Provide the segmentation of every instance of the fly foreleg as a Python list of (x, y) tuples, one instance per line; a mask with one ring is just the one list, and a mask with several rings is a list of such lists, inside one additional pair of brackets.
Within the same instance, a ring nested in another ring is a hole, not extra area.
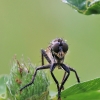
[(53, 71), (55, 68), (57, 64), (55, 62), (51, 67), (50, 69), (51, 75), (55, 82), (57, 86), (58, 92), (58, 97), (59, 99), (58, 100), (60, 99), (59, 90), (59, 83), (53, 73)]
[[(65, 70), (63, 78), (61, 82), (61, 85), (64, 79), (65, 79), (66, 75), (67, 72)], [(63, 85), (62, 90), (64, 90), (64, 86)]]
[(61, 66), (65, 71), (66, 73), (64, 74), (68, 73), (69, 74), (65, 75), (63, 79), (60, 87), (60, 91), (58, 92), (61, 92), (61, 90), (63, 87), (68, 78), (70, 74), (70, 71), (69, 66), (68, 68), (65, 64), (61, 64)]
[(78, 75), (75, 69), (74, 69), (70, 67), (69, 66), (70, 71), (73, 71), (75, 73), (77, 80), (78, 83), (80, 83), (80, 80)]

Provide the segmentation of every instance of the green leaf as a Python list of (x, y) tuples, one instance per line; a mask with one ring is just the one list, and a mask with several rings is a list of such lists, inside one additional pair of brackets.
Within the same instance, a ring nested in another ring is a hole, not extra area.
[(89, 100), (100, 100), (100, 78), (98, 78), (85, 82), (77, 84), (76, 84), (63, 91), (61, 95), (62, 99), (63, 100), (86, 100), (84, 99)]
[(6, 83), (8, 79), (7, 75), (2, 75), (4, 76), (0, 76), (0, 100), (5, 100), (6, 88)]
[(65, 3), (66, 3), (76, 10), (80, 13), (87, 15), (96, 14), (100, 14), (100, 0), (61, 0)]
[(0, 94), (4, 94), (6, 90), (6, 83), (8, 79), (7, 75), (4, 75), (0, 76)]

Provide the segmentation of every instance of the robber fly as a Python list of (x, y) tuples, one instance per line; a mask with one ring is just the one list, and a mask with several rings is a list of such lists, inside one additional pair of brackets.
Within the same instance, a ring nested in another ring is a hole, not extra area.
[[(21, 91), (33, 83), (34, 83), (35, 77), (37, 73), (38, 70), (46, 69), (50, 69), (50, 71), (51, 75), (55, 82), (57, 86), (58, 94), (58, 100), (61, 100), (61, 91), (64, 87), (64, 85), (68, 78), (70, 74), (70, 71), (73, 71), (75, 74), (78, 82), (79, 84), (80, 80), (78, 76), (76, 71), (72, 68), (68, 66), (63, 63), (64, 61), (65, 56), (68, 50), (68, 45), (65, 40), (64, 40), (61, 38), (57, 38), (53, 40), (52, 41), (49, 46), (48, 46), (46, 50), (41, 49), (41, 56), (42, 62), (42, 66), (36, 68), (35, 72), (30, 83), (26, 84), (25, 86), (20, 89), (20, 91)], [(56, 67), (58, 66), (58, 69), (62, 69), (65, 71), (62, 81), (60, 86), (58, 82), (58, 81), (54, 75), (53, 72), (55, 68)], [(45, 58), (48, 62), (49, 63), (48, 65), (44, 65), (44, 56)], [(66, 74), (67, 72), (67, 76)]]

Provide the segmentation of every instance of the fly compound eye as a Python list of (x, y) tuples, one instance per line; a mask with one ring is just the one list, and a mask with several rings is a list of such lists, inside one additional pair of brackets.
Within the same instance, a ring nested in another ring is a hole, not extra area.
[(63, 43), (62, 50), (63, 48), (63, 52), (67, 52), (68, 50), (68, 45), (65, 43)]
[(59, 43), (55, 43), (52, 47), (52, 50), (57, 53), (59, 52)]

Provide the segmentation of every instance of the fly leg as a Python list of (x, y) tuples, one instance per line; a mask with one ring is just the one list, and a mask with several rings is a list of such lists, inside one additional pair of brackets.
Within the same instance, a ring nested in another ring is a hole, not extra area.
[(50, 69), (51, 75), (55, 82), (57, 86), (58, 92), (58, 100), (60, 100), (59, 89), (59, 84), (56, 78), (53, 73), (53, 71), (55, 68), (57, 64), (55, 62), (51, 67)]
[(69, 66), (70, 71), (73, 71), (75, 73), (76, 77), (78, 83), (80, 83), (80, 80), (78, 75), (75, 69), (74, 69), (70, 67)]
[(51, 60), (50, 59), (46, 53), (45, 50), (41, 49), (41, 53), (42, 65), (44, 65), (44, 56), (45, 58), (49, 63), (50, 64), (51, 64)]
[[(70, 71), (73, 71), (75, 73), (77, 80), (78, 83), (80, 83), (80, 80), (78, 75), (75, 69), (74, 69), (70, 67), (69, 66)], [(65, 77), (67, 72), (65, 71), (63, 78), (61, 83), (62, 83)], [(63, 85), (62, 90), (64, 90), (64, 86)]]
[(27, 87), (34, 83), (35, 78), (38, 70), (46, 69), (50, 68), (51, 65), (49, 65), (51, 64), (47, 65), (36, 68), (35, 72), (30, 83), (26, 84), (25, 86), (20, 89), (20, 91), (21, 91)]
[[(63, 78), (61, 82), (62, 85), (63, 80), (64, 80), (67, 73), (65, 70)], [(64, 90), (64, 86), (63, 85), (62, 90)]]
[(59, 89), (59, 95), (61, 95), (61, 90), (63, 87), (68, 78), (70, 74), (70, 71), (69, 66), (68, 68), (65, 64), (61, 64), (61, 67), (68, 73), (64, 78)]

